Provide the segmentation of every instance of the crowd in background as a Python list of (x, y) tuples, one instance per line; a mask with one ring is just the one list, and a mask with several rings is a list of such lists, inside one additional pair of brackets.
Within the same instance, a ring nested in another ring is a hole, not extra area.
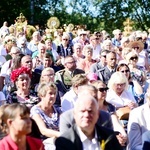
[[(30, 148), (35, 149), (69, 149), (74, 143), (75, 149), (89, 149), (90, 145), (93, 150), (100, 149), (116, 150), (123, 149), (135, 150), (150, 149), (150, 123), (149, 119), (150, 105), (150, 66), (150, 35), (145, 31), (133, 31), (127, 36), (119, 29), (112, 31), (113, 37), (106, 31), (98, 31), (91, 33), (83, 29), (79, 29), (76, 36), (70, 31), (66, 32), (61, 30), (55, 31), (54, 36), (44, 31), (42, 33), (37, 30), (32, 35), (31, 41), (27, 40), (25, 31), (10, 33), (7, 21), (3, 25), (0, 29), (0, 114), (0, 130), (1, 134), (0, 149), (16, 149), (17, 147), (22, 150)], [(127, 106), (129, 112), (127, 118), (119, 118), (118, 111)], [(93, 137), (93, 131), (95, 137), (95, 130), (101, 132), (101, 138), (95, 145), (92, 141)], [(84, 113), (83, 109), (88, 109), (87, 116), (87, 126), (82, 124), (82, 118), (80, 113)], [(71, 133), (76, 132), (80, 135), (77, 137)], [(116, 135), (107, 141), (109, 135)], [(73, 142), (80, 137), (80, 142)], [(66, 139), (70, 140), (73, 143), (69, 143)], [(72, 131), (68, 132), (71, 128), (75, 129)], [(75, 123), (78, 128), (74, 128)], [(97, 125), (101, 127), (95, 129)], [(20, 144), (19, 140), (23, 141)], [(75, 138), (73, 141), (73, 135)], [(89, 132), (90, 136), (87, 134)]]

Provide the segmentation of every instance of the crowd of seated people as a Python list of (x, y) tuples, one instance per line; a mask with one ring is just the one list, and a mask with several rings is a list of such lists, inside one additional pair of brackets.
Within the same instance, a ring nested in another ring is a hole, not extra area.
[[(112, 32), (113, 36), (109, 35), (106, 31), (90, 33), (84, 30), (79, 29), (76, 36), (72, 37), (66, 32), (56, 32), (54, 37), (44, 31), (42, 35), (38, 30), (32, 34), (32, 37), (28, 42), (25, 34), (10, 35), (8, 31), (5, 38), (0, 30), (0, 88), (0, 149), (5, 150), (25, 150), (32, 149), (37, 150), (41, 149), (50, 150), (57, 150), (61, 149), (66, 150), (70, 149), (75, 150), (79, 149), (84, 150), (126, 150), (146, 150), (150, 149), (150, 123), (149, 119), (150, 105), (150, 95), (149, 76), (150, 72), (148, 52), (150, 45), (150, 37), (145, 31), (135, 31), (128, 36), (124, 36), (121, 30), (117, 29)], [(119, 112), (123, 113), (127, 116), (121, 119)]]

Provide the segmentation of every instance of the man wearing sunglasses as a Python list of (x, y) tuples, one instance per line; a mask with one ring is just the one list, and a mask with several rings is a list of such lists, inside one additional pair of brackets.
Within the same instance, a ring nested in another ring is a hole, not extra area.
[(100, 50), (99, 57), (99, 62), (97, 62), (91, 65), (90, 70), (90, 72), (98, 74), (98, 70), (106, 66), (106, 56), (109, 51), (110, 50), (102, 50), (101, 52)]
[(102, 81), (106, 84), (108, 83), (108, 81), (113, 73), (116, 72), (116, 68), (117, 66), (116, 61), (117, 57), (115, 52), (111, 51), (109, 51), (106, 55), (106, 61), (107, 65), (102, 68), (97, 70), (98, 79)]

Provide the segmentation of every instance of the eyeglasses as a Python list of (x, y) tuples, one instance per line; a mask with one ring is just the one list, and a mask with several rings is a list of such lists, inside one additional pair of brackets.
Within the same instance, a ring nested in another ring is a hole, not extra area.
[(95, 40), (99, 40), (99, 38), (94, 38), (96, 39), (92, 39)]
[(130, 71), (128, 70), (123, 70), (120, 72), (124, 73), (128, 73)]
[(105, 92), (110, 88), (107, 87), (105, 88), (98, 88), (98, 91), (102, 92), (106, 91)]
[(137, 60), (138, 58), (136, 55), (135, 57), (131, 57), (130, 60)]
[(68, 39), (63, 39), (64, 41), (68, 41)]
[(100, 37), (102, 36), (98, 34), (95, 36)]
[(126, 83), (119, 83), (121, 84), (117, 83), (116, 86), (118, 87), (122, 87), (126, 85)]
[(80, 36), (86, 36), (86, 34), (80, 34)]
[(139, 47), (132, 47), (132, 49), (139, 49)]

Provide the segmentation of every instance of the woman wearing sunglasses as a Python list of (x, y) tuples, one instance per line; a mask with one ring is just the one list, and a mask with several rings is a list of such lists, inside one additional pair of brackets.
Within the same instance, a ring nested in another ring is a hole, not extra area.
[(118, 65), (116, 70), (123, 73), (127, 78), (128, 80), (129, 85), (128, 87), (128, 91), (129, 91), (133, 94), (135, 99), (137, 102), (138, 103), (140, 104), (143, 103), (144, 97), (143, 89), (142, 87), (138, 82), (138, 81), (133, 78), (131, 78), (130, 69), (128, 65), (124, 63)]
[(132, 79), (134, 79), (138, 81), (141, 86), (143, 86), (146, 78), (145, 72), (143, 71), (142, 70), (142, 69), (137, 66), (138, 58), (138, 54), (136, 52), (132, 51), (130, 52), (126, 55), (126, 60), (128, 65), (130, 69)]
[(117, 135), (117, 137), (121, 145), (124, 146), (126, 141), (127, 141), (127, 135), (124, 129), (120, 123), (118, 119), (116, 114), (116, 110), (114, 106), (111, 104), (107, 102), (106, 102), (105, 98), (106, 100), (106, 96), (108, 88), (102, 81), (98, 80), (99, 81), (95, 81), (91, 84), (98, 89), (97, 97), (99, 105), (99, 109), (102, 110), (106, 111), (106, 112), (110, 113), (114, 129), (114, 131), (116, 131), (120, 133), (120, 134)]

